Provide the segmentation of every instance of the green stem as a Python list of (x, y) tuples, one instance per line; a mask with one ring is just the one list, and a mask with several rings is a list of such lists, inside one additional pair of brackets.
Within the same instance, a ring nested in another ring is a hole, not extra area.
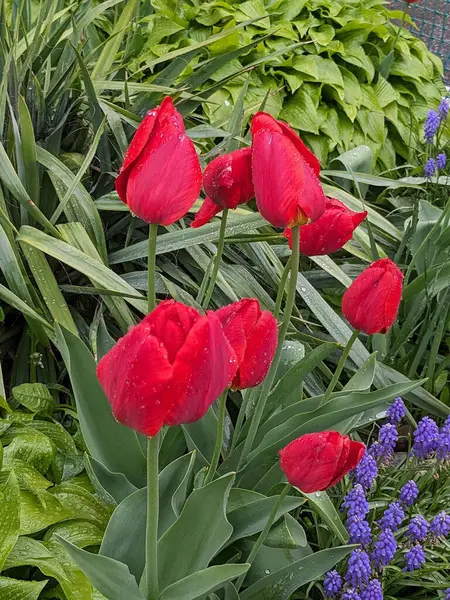
[(223, 252), (224, 247), (225, 233), (228, 213), (228, 209), (224, 207), (222, 214), (221, 224), (220, 228), (219, 237), (213, 270), (211, 276), (202, 306), (205, 310), (207, 308), (211, 299), (212, 295), (215, 285)]
[(155, 276), (156, 266), (156, 247), (158, 224), (150, 224), (149, 227), (148, 252), (148, 312), (151, 312), (156, 306)]
[(359, 330), (354, 330), (345, 347), (343, 351), (337, 366), (329, 385), (322, 399), (321, 404), (323, 404), (328, 401), (331, 395), (334, 390), (349, 354), (352, 347), (359, 334)]
[[(284, 499), (292, 486), (288, 483), (287, 483), (278, 498), (274, 505), (263, 530), (260, 534), (249, 555), (246, 561), (247, 563), (252, 564), (260, 548), (264, 542), (276, 518), (279, 509)], [(235, 585), (237, 593), (239, 591), (245, 578), (246, 574), (240, 576)]]
[(146, 572), (147, 594), (148, 600), (158, 600), (159, 596), (158, 569), (157, 545), (158, 539), (159, 501), (159, 481), (158, 477), (159, 473), (158, 463), (159, 455), (159, 433), (148, 439), (147, 452), (147, 514), (146, 537)]
[(284, 294), (287, 278), (289, 274), (291, 266), (291, 255), (287, 261), (282, 273), (279, 285), (274, 312), (274, 318), (278, 318), (281, 309), (281, 305)]
[(279, 334), (278, 343), (274, 358), (263, 385), (259, 399), (255, 409), (241, 455), (238, 467), (238, 470), (243, 467), (246, 462), (253, 445), (264, 411), (267, 399), (271, 390), (276, 374), (281, 357), (283, 345), (289, 325), (295, 300), (299, 262), (300, 231), (298, 225), (292, 229), (292, 244), (291, 267), (287, 296), (283, 318)]
[(223, 443), (226, 403), (228, 388), (226, 388), (220, 397), (219, 402), (219, 409), (217, 430), (215, 446), (209, 469), (204, 482), (205, 485), (211, 482), (217, 469), (222, 448)]
[(402, 20), (400, 25), (398, 28), (394, 42), (393, 46), (393, 50), (395, 50), (396, 46), (401, 34), (401, 32), (404, 27), (406, 16), (408, 13), (409, 5), (405, 0), (405, 5), (402, 16)]

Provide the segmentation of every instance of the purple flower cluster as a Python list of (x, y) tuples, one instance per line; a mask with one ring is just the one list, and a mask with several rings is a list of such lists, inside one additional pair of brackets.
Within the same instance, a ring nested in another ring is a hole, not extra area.
[(388, 408), (386, 412), (386, 417), (387, 415), (388, 420), (392, 425), (396, 425), (405, 417), (406, 413), (406, 407), (401, 397), (397, 397), (394, 401)]
[(397, 531), (405, 517), (405, 513), (403, 508), (399, 502), (392, 502), (385, 511), (379, 523), (381, 530), (389, 529), (393, 531)]
[(353, 472), (355, 482), (365, 488), (370, 489), (373, 483), (378, 475), (378, 468), (375, 459), (366, 451), (363, 456), (360, 462), (356, 468)]
[(424, 137), (427, 142), (433, 142), (434, 137), (438, 130), (441, 120), (439, 115), (435, 110), (430, 110), (427, 115), (424, 127)]
[(439, 435), (439, 429), (435, 421), (429, 417), (422, 418), (413, 434), (414, 442), (412, 449), (412, 454), (421, 459), (429, 458), (436, 449)]
[(391, 423), (386, 423), (380, 428), (378, 442), (375, 443), (370, 447), (369, 452), (374, 458), (386, 461), (391, 458), (398, 440), (397, 426)]
[(324, 581), (324, 590), (326, 598), (334, 598), (338, 595), (341, 590), (342, 586), (342, 579), (340, 575), (336, 570), (331, 570), (333, 571), (328, 572)]
[(417, 515), (411, 519), (408, 528), (407, 535), (413, 543), (417, 541), (422, 542), (427, 538), (429, 529), (429, 525), (426, 519), (422, 515)]
[(379, 536), (374, 545), (374, 549), (372, 553), (371, 558), (375, 568), (383, 567), (388, 565), (394, 557), (397, 547), (397, 543), (394, 535), (391, 529), (386, 529), (381, 531)]
[(439, 433), (437, 442), (436, 455), (438, 459), (443, 460), (447, 460), (450, 456), (450, 417), (447, 418)]
[(347, 527), (349, 535), (349, 543), (354, 544), (360, 544), (364, 547), (369, 546), (372, 540), (372, 535), (370, 525), (367, 520), (356, 517), (352, 517), (347, 520)]
[(361, 600), (383, 600), (383, 594), (381, 584), (378, 579), (372, 579), (368, 584), (361, 594)]
[(443, 153), (439, 153), (436, 157), (436, 166), (438, 170), (444, 170), (447, 162), (447, 159), (446, 154), (442, 152)]
[(435, 174), (437, 166), (436, 161), (434, 158), (430, 158), (426, 161), (424, 169), (424, 175), (426, 178), (430, 178)]
[(400, 502), (404, 504), (405, 506), (409, 506), (413, 505), (418, 496), (419, 491), (416, 483), (412, 480), (410, 480), (402, 487), (400, 491), (399, 498)]
[(359, 549), (355, 549), (351, 554), (348, 562), (348, 566), (345, 578), (346, 582), (354, 587), (361, 587), (368, 583), (371, 575), (371, 566), (369, 556), (366, 551)]
[(444, 510), (439, 513), (434, 517), (430, 525), (430, 531), (434, 537), (438, 538), (441, 537), (447, 537), (450, 532), (450, 517)]
[(443, 98), (439, 106), (438, 110), (438, 114), (441, 121), (445, 120), (446, 119), (450, 109), (450, 98), (448, 97), (444, 97), (446, 98)]
[(361, 600), (361, 596), (358, 594), (356, 590), (352, 589), (348, 589), (343, 593), (342, 598), (342, 600)]
[(404, 571), (413, 571), (420, 568), (425, 562), (425, 554), (423, 548), (420, 544), (416, 544), (410, 548), (410, 549), (405, 555), (405, 564)]
[(365, 495), (364, 489), (361, 484), (356, 484), (348, 493), (344, 498), (342, 505), (343, 508), (347, 510), (347, 517), (355, 517), (364, 518), (368, 514), (369, 510), (369, 505)]

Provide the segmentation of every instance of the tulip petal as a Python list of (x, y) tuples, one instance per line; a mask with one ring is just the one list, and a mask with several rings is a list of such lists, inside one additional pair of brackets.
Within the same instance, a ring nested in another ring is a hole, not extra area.
[(244, 148), (217, 157), (206, 167), (203, 178), (203, 186), (206, 193), (219, 207), (233, 209), (240, 204), (248, 202), (254, 195), (251, 167), (251, 148)]
[(132, 212), (147, 222), (168, 225), (173, 223), (185, 215), (198, 197), (201, 187), (201, 169), (194, 145), (186, 135), (182, 117), (175, 109), (170, 101), (161, 105), (150, 137), (145, 147), (131, 168), (127, 183), (127, 202)]
[(97, 368), (97, 376), (111, 404), (115, 418), (122, 423), (148, 436), (153, 436), (159, 431), (164, 422), (164, 408), (159, 400), (165, 387), (172, 377), (173, 369), (169, 362), (166, 349), (160, 345), (159, 341), (151, 335), (149, 322), (144, 319), (139, 326), (134, 327), (128, 334), (120, 339), (117, 343), (100, 361)]
[[(148, 112), (139, 126), (129, 146), (125, 156), (124, 161), (118, 176), (115, 181), (116, 190), (121, 200), (126, 203), (126, 195), (127, 183), (132, 164), (135, 162), (144, 148), (152, 132), (160, 107), (155, 108)], [(166, 98), (163, 103), (167, 100)]]
[(200, 317), (193, 326), (186, 339), (185, 343), (178, 353), (173, 366), (173, 379), (164, 401), (167, 409), (165, 422), (169, 425), (175, 425), (192, 422), (201, 418), (212, 404), (220, 395), (227, 386), (234, 376), (237, 366), (235, 355), (225, 337), (221, 324), (214, 314), (208, 314), (208, 316)]
[(198, 312), (192, 307), (186, 306), (172, 300), (166, 300), (158, 305), (158, 307), (147, 317), (150, 324), (152, 333), (164, 346), (168, 353), (169, 362), (173, 364), (178, 352), (185, 342), (186, 338), (194, 324), (200, 316)]
[(288, 124), (282, 121), (278, 121), (278, 125), (280, 126), (284, 133), (293, 143), (304, 159), (307, 163), (312, 169), (317, 178), (320, 176), (320, 172), (321, 168), (319, 160), (303, 142), (299, 136), (295, 132)]
[[(239, 365), (238, 373), (233, 381), (233, 387), (244, 389), (248, 387), (253, 387), (260, 384), (266, 376), (273, 359), (277, 344), (278, 338), (278, 329), (276, 320), (271, 313), (267, 311), (263, 311), (260, 318), (247, 334), (247, 351)], [(230, 342), (233, 348), (234, 344)]]
[(197, 228), (209, 223), (214, 216), (224, 209), (216, 204), (208, 197), (204, 201), (198, 212), (196, 214), (193, 221), (191, 222), (190, 227)]

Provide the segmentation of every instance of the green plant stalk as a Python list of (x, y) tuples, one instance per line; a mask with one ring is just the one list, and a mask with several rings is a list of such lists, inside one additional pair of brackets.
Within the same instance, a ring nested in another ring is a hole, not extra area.
[(155, 274), (156, 268), (156, 248), (158, 224), (150, 224), (149, 227), (148, 254), (148, 312), (150, 313), (156, 306)]
[(244, 445), (238, 466), (238, 470), (243, 467), (246, 462), (253, 445), (264, 411), (267, 399), (271, 390), (281, 357), (282, 349), (289, 325), (295, 300), (299, 262), (300, 230), (300, 226), (297, 226), (292, 229), (292, 244), (291, 267), (288, 291), (282, 323), (279, 334), (278, 342), (274, 358), (263, 385), (259, 399), (255, 409)]
[(226, 388), (219, 398), (219, 409), (217, 429), (216, 440), (214, 450), (209, 469), (204, 482), (205, 485), (211, 482), (217, 469), (223, 444), (226, 403), (228, 388)]
[[(159, 594), (158, 569), (157, 544), (158, 540), (159, 510), (159, 446), (160, 436), (158, 432), (155, 436), (147, 438), (147, 507), (146, 530), (146, 582), (147, 596), (148, 600), (158, 600)], [(155, 279), (156, 257), (157, 224), (149, 224), (149, 231), (148, 258), (148, 308), (149, 314), (156, 306)]]
[[(284, 499), (291, 488), (291, 484), (287, 483), (278, 498), (272, 509), (265, 526), (254, 545), (246, 561), (247, 563), (252, 564), (260, 548), (264, 542), (276, 518), (279, 509)], [(239, 592), (246, 575), (246, 573), (239, 577), (235, 585), (237, 593)]]
[(281, 308), (281, 306), (284, 294), (285, 287), (288, 275), (290, 271), (291, 265), (291, 255), (287, 261), (282, 273), (278, 290), (275, 307), (274, 312), (274, 318), (278, 318)]
[(349, 354), (352, 347), (359, 334), (359, 330), (354, 330), (345, 347), (343, 351), (335, 371), (327, 389), (321, 401), (321, 405), (328, 401), (331, 395), (334, 390)]
[(148, 438), (147, 447), (147, 510), (146, 533), (146, 576), (147, 596), (148, 600), (158, 600), (159, 596), (158, 567), (157, 547), (158, 537), (159, 511), (159, 481), (158, 477), (159, 465), (159, 432), (155, 436)]
[(212, 271), (211, 276), (202, 306), (205, 310), (207, 308), (211, 299), (212, 295), (215, 285), (223, 252), (224, 246), (226, 225), (227, 223), (228, 209), (224, 207), (222, 214), (221, 224), (220, 229), (216, 255), (215, 257), (214, 266)]

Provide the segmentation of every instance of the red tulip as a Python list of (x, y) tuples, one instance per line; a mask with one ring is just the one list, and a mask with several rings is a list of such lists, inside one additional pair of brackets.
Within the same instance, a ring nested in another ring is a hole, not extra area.
[[(326, 198), (326, 207), (324, 213), (313, 223), (302, 226), (300, 238), (300, 252), (306, 256), (315, 256), (329, 254), (338, 250), (352, 238), (353, 232), (356, 228), (364, 219), (367, 215), (366, 211), (358, 213), (351, 211), (341, 202), (334, 198)], [(290, 248), (292, 249), (292, 231), (288, 227), (283, 234), (288, 240)]]
[(374, 262), (359, 275), (345, 292), (342, 301), (342, 311), (344, 316), (355, 329), (361, 330), (368, 334), (385, 333), (392, 325), (396, 319), (401, 299), (402, 291), (403, 274), (393, 261), (385, 257)]
[(210, 221), (213, 216), (225, 208), (234, 209), (240, 204), (248, 202), (254, 195), (254, 190), (251, 171), (251, 148), (244, 148), (215, 158), (205, 169), (203, 180), (203, 186), (207, 196), (191, 225), (193, 227), (199, 227)]
[(364, 444), (353, 441), (347, 436), (334, 431), (326, 431), (317, 433), (306, 434), (293, 441), (280, 451), (280, 465), (290, 483), (305, 493), (311, 493), (325, 490), (335, 485), (344, 475), (357, 466), (363, 455), (365, 450)]
[(225, 336), (219, 320), (213, 313), (203, 316), (193, 308), (169, 299), (162, 303), (124, 336), (117, 343), (100, 361), (97, 368), (97, 376), (111, 405), (115, 418), (122, 423), (148, 436), (153, 436), (165, 425), (176, 425), (193, 422), (201, 418), (234, 377), (237, 368), (236, 357)]
[(186, 135), (182, 117), (174, 107), (171, 98), (167, 96), (157, 109), (149, 111), (137, 130), (127, 152), (115, 184), (117, 192), (122, 201), (129, 206), (130, 211), (148, 223), (170, 225), (185, 215), (197, 199), (201, 188), (201, 167), (193, 143)]
[(261, 311), (259, 303), (256, 299), (244, 299), (219, 309), (215, 313), (223, 327), (224, 332), (237, 357), (238, 368), (231, 385), (235, 389), (243, 389), (256, 386), (262, 382), (268, 371), (276, 349), (278, 336), (277, 321), (269, 311)]
[(260, 111), (253, 118), (251, 127), (253, 139), (252, 144), (252, 169), (256, 200), (259, 210), (264, 218), (276, 227), (292, 227), (312, 222), (318, 219), (325, 210), (325, 197), (318, 178), (320, 167), (318, 160), (288, 125)]

